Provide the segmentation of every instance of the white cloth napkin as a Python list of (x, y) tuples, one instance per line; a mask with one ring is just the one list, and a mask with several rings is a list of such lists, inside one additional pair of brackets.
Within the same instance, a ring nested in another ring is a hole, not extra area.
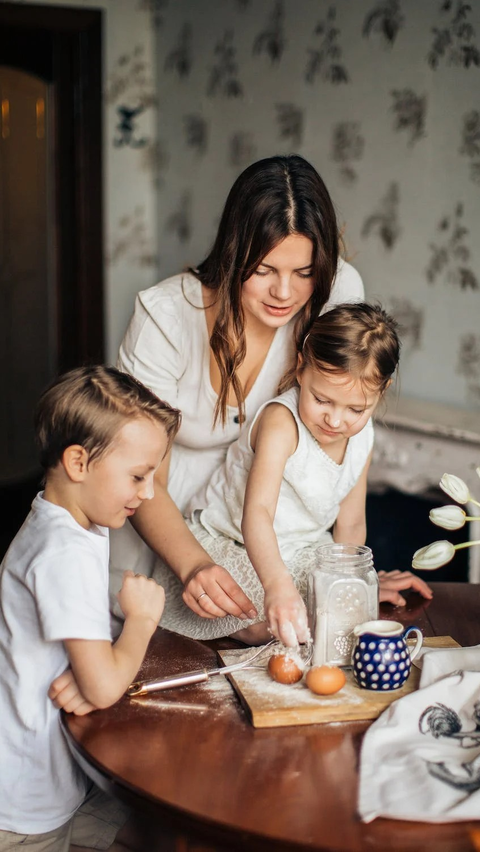
[(367, 731), (362, 746), (360, 761), (360, 783), (358, 809), (362, 820), (367, 823), (380, 816), (399, 819), (441, 823), (462, 820), (480, 819), (480, 645), (462, 649), (427, 649), (423, 655), (421, 680), (419, 690), (393, 702)]

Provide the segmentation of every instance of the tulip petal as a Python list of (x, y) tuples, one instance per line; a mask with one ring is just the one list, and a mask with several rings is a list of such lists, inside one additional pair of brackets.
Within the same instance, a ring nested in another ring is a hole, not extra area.
[(442, 477), (439, 484), (441, 489), (450, 497), (461, 504), (466, 504), (470, 498), (470, 493), (467, 485), (462, 479), (452, 474), (445, 473)]
[(459, 529), (465, 525), (466, 519), (466, 513), (460, 506), (454, 505), (441, 506), (430, 511), (429, 518), (431, 522), (438, 526), (448, 530), (454, 530)]
[(413, 556), (412, 567), (418, 570), (434, 570), (448, 563), (455, 556), (455, 547), (449, 542), (445, 540), (441, 540), (432, 543), (416, 551)]

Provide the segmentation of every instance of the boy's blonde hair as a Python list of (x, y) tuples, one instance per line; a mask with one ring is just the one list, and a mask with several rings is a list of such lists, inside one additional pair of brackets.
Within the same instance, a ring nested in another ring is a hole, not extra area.
[(116, 435), (128, 419), (145, 417), (162, 425), (167, 433), (169, 449), (180, 425), (181, 417), (180, 412), (161, 400), (134, 377), (115, 368), (101, 365), (96, 365), (74, 369), (57, 378), (43, 393), (37, 405), (35, 416), (35, 434), (40, 453), (40, 463), (45, 472), (58, 465), (67, 446), (80, 445), (89, 453), (89, 462), (100, 457), (112, 443)]

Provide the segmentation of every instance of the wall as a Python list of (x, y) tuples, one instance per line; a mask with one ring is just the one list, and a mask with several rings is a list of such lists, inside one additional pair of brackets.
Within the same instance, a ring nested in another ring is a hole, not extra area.
[(120, 341), (132, 310), (135, 292), (158, 281), (158, 257), (156, 216), (157, 206), (156, 190), (157, 126), (158, 121), (154, 55), (158, 3), (152, 0), (44, 0), (30, 0), (44, 5), (101, 9), (104, 13), (104, 128), (105, 232), (106, 238), (105, 259), (106, 338), (108, 359), (114, 363)]
[(368, 298), (379, 298), (399, 319), (405, 329), (400, 388), (407, 395), (480, 409), (480, 335), (479, 326), (480, 247), (477, 235), (480, 223), (480, 3), (468, 5), (457, 0), (345, 0), (330, 2), (308, 0), (161, 0), (156, 57), (158, 73), (160, 177), (158, 189), (159, 257), (161, 278), (202, 258), (211, 242), (225, 196), (234, 178), (251, 161), (274, 153), (299, 152), (320, 170), (334, 198), (350, 258), (363, 276)]
[(457, 0), (199, 0), (49, 0), (54, 4), (102, 8), (105, 12), (105, 171), (107, 352), (113, 362), (137, 292), (165, 276), (202, 259), (212, 241), (225, 196), (237, 174), (253, 160), (276, 153), (299, 152), (320, 170), (334, 198), (350, 258), (363, 276), (368, 298), (379, 298), (402, 322), (405, 336), (400, 379), (403, 394), (480, 409), (480, 334), (479, 327), (480, 246), (477, 236), (480, 223), (480, 2), (467, 4)]

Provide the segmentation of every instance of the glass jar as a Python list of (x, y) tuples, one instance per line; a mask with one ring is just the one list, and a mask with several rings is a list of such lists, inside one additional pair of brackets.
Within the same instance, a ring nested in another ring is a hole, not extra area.
[(309, 575), (308, 582), (307, 607), (309, 619), (309, 625), (313, 641), (313, 652), (312, 665), (350, 665), (354, 641), (353, 629), (357, 624), (378, 618), (378, 577), (373, 565), (373, 556), (370, 547), (331, 543), (317, 548), (317, 568)]

